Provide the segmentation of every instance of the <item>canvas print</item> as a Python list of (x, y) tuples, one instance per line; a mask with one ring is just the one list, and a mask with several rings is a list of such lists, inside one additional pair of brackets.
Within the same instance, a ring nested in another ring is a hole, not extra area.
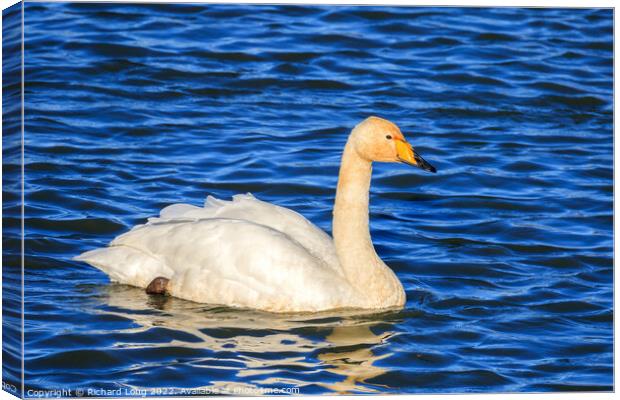
[(3, 390), (21, 398), (258, 395), (612, 392), (613, 380), (613, 9), (597, 8), (452, 7), (64, 2), (18, 2), (3, 12)]

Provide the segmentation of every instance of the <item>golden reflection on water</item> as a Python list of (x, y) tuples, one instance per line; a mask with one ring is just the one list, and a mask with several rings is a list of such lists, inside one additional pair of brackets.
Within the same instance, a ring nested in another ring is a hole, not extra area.
[[(224, 368), (235, 370), (239, 381), (213, 381), (205, 388), (230, 390), (241, 387), (251, 388), (297, 386), (303, 395), (303, 386), (314, 384), (327, 388), (339, 393), (371, 393), (384, 389), (365, 381), (386, 373), (386, 369), (374, 363), (393, 354), (391, 353), (376, 354), (373, 350), (393, 335), (390, 322), (375, 316), (353, 311), (341, 311), (337, 313), (297, 314), (275, 314), (250, 310), (237, 310), (229, 308), (208, 306), (170, 297), (146, 295), (143, 290), (127, 286), (113, 284), (98, 287), (99, 312), (115, 315), (132, 320), (138, 327), (123, 330), (123, 333), (135, 333), (134, 338), (154, 327), (162, 327), (194, 336), (196, 340), (175, 340), (160, 343), (116, 342), (114, 348), (156, 348), (178, 346), (222, 352), (235, 355), (230, 358), (202, 358), (196, 367), (204, 366), (210, 368), (222, 361), (231, 361)], [(304, 380), (282, 377), (282, 373), (290, 369), (311, 371), (304, 375)], [(382, 333), (376, 335), (372, 329), (380, 324)], [(325, 379), (312, 381), (314, 375)]]

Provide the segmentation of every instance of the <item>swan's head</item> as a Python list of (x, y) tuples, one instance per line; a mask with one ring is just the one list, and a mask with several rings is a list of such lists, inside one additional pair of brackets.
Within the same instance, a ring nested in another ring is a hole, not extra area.
[(394, 123), (378, 117), (371, 116), (363, 121), (354, 128), (351, 134), (350, 138), (358, 155), (364, 159), (371, 161), (384, 162), (394, 162), (405, 163), (435, 173), (436, 169), (419, 155)]

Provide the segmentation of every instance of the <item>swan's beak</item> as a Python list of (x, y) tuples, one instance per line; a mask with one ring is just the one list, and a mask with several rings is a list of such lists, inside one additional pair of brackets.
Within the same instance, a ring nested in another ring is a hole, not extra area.
[(434, 173), (436, 172), (436, 168), (429, 163), (420, 156), (413, 148), (408, 142), (402, 139), (396, 139), (396, 147), (398, 159), (402, 162), (410, 165), (415, 166), (427, 171)]

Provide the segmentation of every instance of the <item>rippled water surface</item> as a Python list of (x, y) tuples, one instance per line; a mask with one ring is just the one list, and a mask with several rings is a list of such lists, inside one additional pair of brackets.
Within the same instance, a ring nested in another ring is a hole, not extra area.
[[(612, 11), (583, 9), (453, 8), (85, 4), (25, 4), (25, 200), (25, 349), (26, 389), (83, 388), (182, 389), (299, 388), (300, 393), (396, 393), (612, 390)], [(394, 120), (439, 173), (431, 174), (402, 165), (375, 165), (371, 197), (371, 231), (378, 253), (405, 284), (408, 300), (404, 311), (373, 314), (274, 315), (149, 296), (140, 289), (109, 283), (104, 273), (70, 258), (86, 250), (102, 246), (172, 202), (201, 203), (208, 194), (226, 198), (241, 192), (296, 210), (329, 232), (340, 153), (351, 127), (370, 114)], [(19, 208), (5, 208), (5, 236), (18, 235)], [(19, 257), (5, 257), (5, 285), (19, 282)], [(16, 382), (20, 371), (7, 368), (4, 380)], [(8, 348), (4, 357), (16, 357), (17, 348)]]

